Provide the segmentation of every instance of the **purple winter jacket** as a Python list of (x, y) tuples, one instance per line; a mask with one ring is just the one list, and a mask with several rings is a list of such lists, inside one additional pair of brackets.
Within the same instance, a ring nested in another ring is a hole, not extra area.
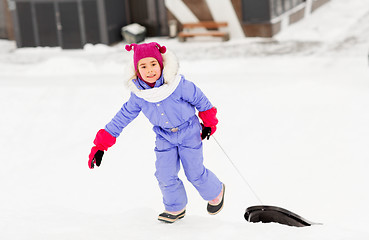
[(130, 69), (132, 74), (127, 83), (131, 91), (130, 99), (126, 102), (112, 120), (105, 126), (105, 130), (115, 137), (118, 137), (122, 131), (130, 122), (136, 118), (141, 110), (153, 125), (164, 129), (168, 129), (182, 125), (196, 114), (195, 108), (199, 111), (205, 111), (213, 107), (209, 100), (199, 88), (193, 83), (185, 79), (184, 76), (177, 74), (178, 68), (178, 63), (174, 55), (169, 51), (163, 55), (163, 64), (164, 66), (162, 78), (158, 80), (163, 82), (157, 85), (153, 88), (147, 89), (136, 82), (137, 80), (134, 73), (134, 66), (132, 71), (132, 64)]

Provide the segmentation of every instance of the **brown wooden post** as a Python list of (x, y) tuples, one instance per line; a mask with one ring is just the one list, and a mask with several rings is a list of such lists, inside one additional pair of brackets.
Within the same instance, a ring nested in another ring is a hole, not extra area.
[(10, 40), (15, 40), (13, 25), (11, 13), (9, 9), (8, 0), (3, 0), (4, 4), (5, 14), (5, 20), (6, 26), (7, 38)]

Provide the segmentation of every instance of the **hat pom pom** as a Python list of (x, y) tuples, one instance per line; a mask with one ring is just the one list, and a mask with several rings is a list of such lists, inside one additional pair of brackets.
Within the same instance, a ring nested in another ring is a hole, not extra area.
[(155, 42), (152, 43), (158, 48), (158, 49), (161, 54), (164, 54), (166, 51), (166, 47), (164, 46), (159, 46), (161, 45)]
[(126, 45), (125, 48), (127, 51), (131, 51), (137, 44), (129, 44), (131, 45)]
[(166, 51), (166, 47), (164, 46), (160, 46), (159, 49), (160, 53), (164, 54)]

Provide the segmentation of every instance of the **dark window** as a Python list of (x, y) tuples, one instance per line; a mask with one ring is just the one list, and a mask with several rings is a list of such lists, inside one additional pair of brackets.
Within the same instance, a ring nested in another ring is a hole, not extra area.
[(62, 37), (62, 48), (69, 49), (82, 48), (82, 43), (80, 27), (79, 16), (78, 11), (78, 7), (76, 2), (60, 2), (59, 5), (60, 17)]
[(256, 1), (252, 0), (243, 0), (242, 3), (243, 16), (243, 20), (247, 22), (263, 22), (268, 21), (271, 19), (270, 12), (270, 4), (269, 0), (260, 0)]
[(120, 0), (107, 0), (109, 1), (105, 1), (106, 15), (107, 23), (107, 27), (109, 43), (117, 42), (122, 40), (121, 29), (124, 26), (128, 24), (126, 20), (127, 19), (126, 14), (126, 1)]
[(58, 46), (57, 28), (56, 25), (55, 13), (54, 4), (52, 3), (36, 3), (35, 5), (36, 19), (38, 29), (39, 43), (40, 46)]
[(17, 2), (16, 5), (18, 18), (19, 28), (20, 37), (21, 41), (20, 42), (19, 47), (34, 47), (36, 46), (34, 30), (32, 19), (31, 4), (28, 2)]
[(306, 0), (242, 0), (242, 7), (243, 21), (251, 23), (254, 22), (261, 23), (266, 21), (270, 21), (270, 20), (279, 16), (292, 9), (300, 4)]
[(89, 1), (83, 1), (82, 3), (84, 15), (84, 19), (86, 35), (86, 42), (94, 44), (101, 42), (100, 37), (100, 31), (98, 15), (97, 9), (97, 5), (95, 0), (91, 0)]

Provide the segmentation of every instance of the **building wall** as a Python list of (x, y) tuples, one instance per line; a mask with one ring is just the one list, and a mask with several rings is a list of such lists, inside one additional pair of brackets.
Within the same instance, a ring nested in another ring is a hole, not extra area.
[(13, 13), (15, 35), (18, 47), (52, 46), (60, 46), (65, 49), (82, 48), (86, 43), (90, 43), (94, 44), (98, 43), (111, 44), (122, 40), (121, 28), (129, 23), (127, 15), (127, 1), (123, 0), (14, 0), (15, 5)]
[[(86, 43), (101, 43), (110, 44), (121, 40), (120, 28), (135, 21), (147, 27), (147, 36), (167, 36), (169, 32), (168, 24), (169, 20), (176, 20), (180, 29), (182, 23), (204, 21), (225, 21), (229, 23), (227, 28), (231, 38), (256, 37), (271, 37), (290, 25), (295, 23), (306, 17), (329, 0), (4, 0), (0, 0), (0, 38), (10, 38), (13, 31), (18, 47), (47, 46), (61, 46), (65, 48), (80, 48)], [(11, 18), (7, 6), (8, 1), (14, 4)], [(259, 10), (262, 16), (257, 16)], [(14, 29), (10, 23), (14, 22)]]
[(4, 1), (2, 0), (0, 2), (0, 38), (7, 38), (6, 22), (5, 15), (5, 10)]
[[(253, 37), (271, 37), (290, 25), (299, 21), (330, 0), (166, 0), (165, 2), (168, 12), (168, 16), (169, 20), (174, 19), (178, 21), (180, 30), (182, 23), (204, 21), (227, 21), (229, 25), (228, 29), (230, 33), (230, 38)], [(258, 10), (263, 17), (257, 18)]]
[(146, 36), (168, 36), (168, 23), (167, 14), (164, 2), (164, 0), (128, 0), (129, 10), (129, 17), (130, 23), (137, 23), (145, 27), (147, 31), (146, 32)]
[(183, 1), (185, 4), (199, 20), (200, 21), (212, 21), (214, 20), (206, 1), (207, 0), (183, 0)]
[(131, 23), (138, 23), (146, 27), (146, 36), (168, 36), (169, 29), (168, 26), (167, 11), (163, 0), (10, 0), (14, 2), (14, 9), (12, 13), (14, 21), (16, 41), (18, 47), (51, 46), (60, 46), (63, 48), (82, 48), (86, 43), (90, 43), (94, 44), (98, 43), (111, 44), (121, 41), (122, 37), (121, 31), (123, 27)]
[(0, 39), (9, 39), (13, 40), (14, 38), (13, 28), (10, 10), (9, 11), (8, 4), (8, 0), (0, 0)]
[(326, 3), (330, 1), (331, 0), (318, 0), (320, 1), (314, 0), (312, 3), (311, 13), (312, 12), (313, 12), (320, 7)]

